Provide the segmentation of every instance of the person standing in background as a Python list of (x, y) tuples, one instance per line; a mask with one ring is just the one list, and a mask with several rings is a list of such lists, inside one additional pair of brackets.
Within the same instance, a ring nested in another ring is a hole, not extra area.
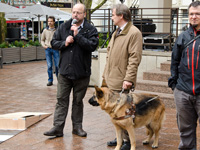
[(48, 80), (47, 86), (52, 86), (53, 84), (53, 65), (52, 56), (54, 60), (54, 61), (56, 77), (58, 76), (58, 72), (59, 58), (59, 51), (52, 49), (51, 43), (50, 43), (52, 39), (53, 35), (56, 30), (55, 25), (55, 17), (53, 16), (49, 16), (48, 19), (48, 27), (43, 30), (41, 38), (41, 44), (44, 49), (45, 47), (45, 52), (47, 64)]

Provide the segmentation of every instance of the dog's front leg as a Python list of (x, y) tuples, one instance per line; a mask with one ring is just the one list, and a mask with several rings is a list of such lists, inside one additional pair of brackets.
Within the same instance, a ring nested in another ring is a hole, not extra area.
[(121, 149), (123, 139), (122, 138), (122, 131), (123, 131), (121, 127), (117, 125), (115, 125), (116, 133), (117, 143), (117, 147), (116, 145), (115, 150), (120, 150), (120, 147)]
[(128, 126), (127, 131), (129, 135), (130, 142), (131, 146), (131, 150), (136, 150), (136, 145), (135, 134), (135, 130), (133, 125), (129, 125), (131, 126)]

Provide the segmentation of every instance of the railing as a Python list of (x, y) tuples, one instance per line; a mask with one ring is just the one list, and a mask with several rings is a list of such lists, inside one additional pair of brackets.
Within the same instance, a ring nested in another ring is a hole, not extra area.
[[(142, 32), (144, 49), (150, 49), (168, 51), (172, 50), (173, 45), (175, 41), (179, 34), (183, 31), (181, 27), (185, 25), (181, 20), (182, 18), (187, 19), (187, 16), (180, 13), (178, 8), (130, 8), (132, 19), (133, 24)], [(116, 28), (113, 23), (111, 17), (112, 17), (112, 13), (111, 9), (99, 9), (92, 14), (90, 15), (90, 19), (98, 30), (101, 33), (106, 34), (104, 35), (109, 34)]]

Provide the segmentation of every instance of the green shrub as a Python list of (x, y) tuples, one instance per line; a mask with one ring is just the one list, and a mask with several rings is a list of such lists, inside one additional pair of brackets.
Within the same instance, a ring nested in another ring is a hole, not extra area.
[(9, 46), (7, 47), (17, 47), (13, 44), (15, 43), (9, 43)]
[(9, 46), (8, 42), (4, 42), (0, 44), (0, 48), (8, 48)]
[[(99, 38), (99, 46), (97, 47), (101, 48), (105, 41), (104, 34), (102, 33), (100, 33), (98, 34)], [(105, 49), (108, 45), (109, 43), (109, 40), (107, 40), (105, 45), (104, 46)], [(109, 37), (109, 34), (107, 32), (106, 39)]]
[(13, 45), (16, 47), (18, 47), (19, 42), (17, 41), (18, 40), (14, 41)]
[(98, 37), (99, 35), (99, 47), (101, 47), (102, 46), (104, 42), (103, 37), (104, 36), (103, 33), (99, 33)]
[(18, 43), (18, 47), (24, 47), (24, 42), (23, 41), (19, 41)]
[(30, 45), (34, 46), (34, 41), (31, 40), (27, 43)]
[(34, 46), (40, 46), (41, 45), (39, 41), (38, 40), (34, 42)]

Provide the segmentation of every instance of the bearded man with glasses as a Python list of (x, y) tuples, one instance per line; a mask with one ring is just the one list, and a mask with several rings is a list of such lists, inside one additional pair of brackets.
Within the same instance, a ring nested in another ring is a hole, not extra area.
[(54, 136), (58, 137), (63, 136), (63, 130), (64, 128), (69, 106), (70, 96), (71, 91), (73, 90), (72, 112), (71, 115), (73, 129), (72, 132), (74, 134), (82, 137), (86, 137), (87, 133), (83, 130), (82, 126), (83, 118), (83, 99), (86, 93), (89, 84), (91, 72), (91, 53), (97, 49), (98, 43), (98, 33), (96, 28), (89, 23), (84, 19), (86, 16), (86, 7), (82, 4), (77, 4), (73, 6), (72, 14), (72, 18), (64, 23), (60, 25), (60, 26), (56, 31), (51, 42), (53, 48), (60, 51), (59, 73), (58, 77), (57, 96), (57, 102), (54, 115), (54, 124), (53, 122), (54, 127), (50, 130), (44, 133), (44, 135), (49, 136)]

